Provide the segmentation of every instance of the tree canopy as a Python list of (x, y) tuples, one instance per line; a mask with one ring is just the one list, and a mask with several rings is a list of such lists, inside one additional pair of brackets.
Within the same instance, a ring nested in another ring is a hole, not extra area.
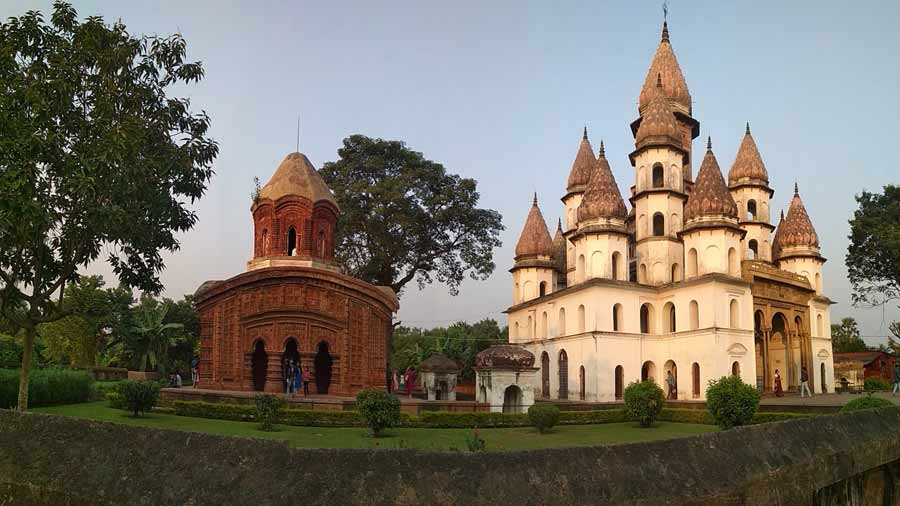
[(868, 351), (866, 343), (861, 339), (857, 323), (853, 317), (846, 317), (842, 319), (840, 324), (832, 324), (831, 329), (833, 352), (838, 353)]
[(474, 279), (486, 279), (494, 271), (493, 249), (501, 245), (499, 233), (504, 229), (498, 211), (478, 208), (479, 195), (476, 181), (448, 173), (443, 166), (406, 147), (404, 142), (370, 138), (362, 135), (354, 135), (344, 139), (337, 161), (325, 163), (320, 172), (334, 193), (341, 210), (336, 238), (337, 258), (352, 275), (378, 285), (391, 286), (399, 295), (409, 282), (415, 280), (420, 288), (434, 280), (446, 284), (453, 295), (467, 274)]
[(900, 298), (900, 186), (886, 185), (882, 194), (865, 191), (855, 197), (859, 206), (849, 223), (851, 227), (850, 242), (846, 259), (850, 279), (854, 293), (853, 298), (855, 303), (875, 305)]
[(458, 362), (462, 368), (460, 374), (462, 378), (474, 378), (473, 368), (476, 354), (494, 344), (508, 343), (508, 331), (506, 327), (500, 328), (494, 319), (485, 319), (473, 324), (458, 322), (449, 326), (430, 329), (412, 328), (401, 326), (394, 331), (395, 347), (392, 362), (398, 371), (402, 371), (411, 366), (417, 368), (421, 362), (436, 353), (441, 353)]
[(39, 12), (31, 11), (0, 26), (0, 191), (0, 313), (25, 332), (18, 409), (26, 409), (31, 355), (37, 326), (63, 318), (68, 312), (53, 296), (66, 282), (78, 280), (80, 270), (103, 255), (124, 285), (152, 293), (161, 290), (159, 275), (164, 266), (161, 252), (178, 250), (177, 233), (192, 229), (197, 217), (188, 206), (203, 195), (213, 174), (212, 164), (219, 151), (216, 142), (207, 136), (211, 119), (203, 112), (192, 112), (189, 100), (169, 95), (204, 78), (202, 64), (186, 61), (186, 43), (180, 35), (165, 37), (132, 36), (121, 21), (108, 25), (98, 16), (79, 21), (74, 7), (56, 1), (49, 23)]

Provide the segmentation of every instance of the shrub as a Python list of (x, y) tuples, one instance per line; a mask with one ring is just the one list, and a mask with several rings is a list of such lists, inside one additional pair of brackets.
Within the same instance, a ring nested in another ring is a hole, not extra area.
[(872, 393), (880, 391), (887, 391), (892, 389), (892, 385), (888, 382), (878, 377), (870, 377), (864, 379), (864, 390), (868, 393)]
[(6, 334), (0, 334), (0, 368), (16, 369), (21, 366), (23, 347), (11, 336)]
[(398, 426), (401, 420), (400, 411), (400, 402), (398, 398), (386, 392), (378, 390), (362, 390), (357, 394), (356, 401), (356, 406), (360, 414), (367, 424), (369, 428), (369, 434), (373, 437), (378, 437), (383, 429)]
[[(854, 399), (850, 401), (842, 407), (841, 411), (842, 413), (860, 410), (882, 408), (895, 406), (894, 403), (886, 399), (870, 396), (865, 396)], [(866, 381), (868, 385), (868, 379)]]
[[(31, 372), (29, 387), (29, 406), (34, 407), (85, 402), (91, 399), (93, 380), (87, 372), (67, 369), (36, 369)], [(7, 409), (13, 408), (17, 405), (19, 378), (20, 370), (6, 369), (0, 369), (0, 408)]]
[(117, 392), (120, 381), (95, 381), (92, 386), (91, 399), (94, 400), (100, 400), (107, 399), (107, 393)]
[(471, 428), (478, 427), (485, 428), (508, 427), (522, 427), (530, 424), (527, 414), (508, 414), (493, 412), (461, 412), (425, 411), (418, 418), (418, 425), (422, 427), (437, 428)]
[(119, 383), (117, 388), (117, 392), (121, 397), (125, 407), (135, 418), (151, 410), (157, 403), (159, 396), (159, 386), (156, 382), (138, 381), (134, 381), (127, 380)]
[(105, 398), (108, 402), (109, 407), (116, 409), (127, 410), (128, 408), (125, 402), (123, 397), (120, 393), (115, 391), (105, 393)]
[(532, 425), (536, 427), (540, 433), (547, 433), (559, 422), (560, 416), (560, 410), (556, 405), (550, 404), (534, 404), (528, 408), (528, 418)]
[(653, 380), (647, 380), (640, 382), (632, 382), (626, 388), (623, 395), (626, 414), (630, 420), (638, 421), (642, 427), (650, 427), (660, 414), (665, 402), (665, 396), (663, 391)]
[(606, 409), (604, 410), (566, 411), (560, 411), (560, 424), (565, 425), (579, 425), (627, 422), (629, 419), (624, 409)]
[(465, 441), (468, 451), (473, 452), (480, 452), (486, 450), (486, 442), (482, 437), (481, 439), (479, 431), (476, 427), (471, 433), (465, 433)]
[(271, 431), (275, 429), (275, 425), (278, 421), (281, 410), (285, 407), (286, 403), (285, 399), (279, 396), (262, 394), (255, 395), (255, 419), (259, 424), (259, 428), (264, 431)]
[(721, 429), (727, 429), (748, 424), (752, 419), (759, 406), (760, 396), (756, 388), (743, 382), (739, 376), (724, 376), (717, 380), (710, 380), (706, 393), (707, 409), (715, 422)]

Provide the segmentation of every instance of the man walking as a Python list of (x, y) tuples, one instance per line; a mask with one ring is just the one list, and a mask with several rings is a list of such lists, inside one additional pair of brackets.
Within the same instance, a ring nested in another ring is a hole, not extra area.
[(807, 395), (812, 396), (808, 385), (809, 377), (806, 367), (801, 367), (801, 380), (800, 389), (801, 397), (805, 397)]
[(900, 364), (895, 366), (893, 373), (893, 383), (892, 396), (895, 396), (900, 388)]

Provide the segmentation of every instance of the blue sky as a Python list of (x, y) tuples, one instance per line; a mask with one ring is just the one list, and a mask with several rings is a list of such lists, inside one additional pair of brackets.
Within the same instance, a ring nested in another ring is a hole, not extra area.
[[(73, 3), (81, 16), (102, 15), (110, 21), (121, 18), (133, 34), (184, 34), (191, 59), (204, 61), (206, 80), (186, 91), (196, 109), (206, 109), (213, 119), (212, 135), (220, 142), (221, 152), (209, 193), (196, 207), (200, 220), (195, 230), (182, 237), (182, 251), (167, 257), (166, 296), (193, 292), (205, 279), (224, 279), (242, 271), (251, 253), (250, 192), (254, 175), (265, 182), (283, 157), (294, 149), (297, 115), (302, 116), (301, 147), (317, 167), (334, 158), (343, 138), (354, 133), (400, 140), (458, 174), (478, 180), (483, 206), (499, 210), (504, 218), (503, 246), (495, 252), (497, 271), (487, 282), (466, 282), (456, 298), (440, 285), (406, 291), (399, 316), (405, 324), (429, 327), (490, 316), (506, 322), (501, 313), (511, 302), (510, 274), (514, 247), (535, 190), (551, 230), (562, 211), (560, 197), (585, 124), (595, 147), (603, 137), (612, 167), (624, 195), (634, 176), (626, 155), (634, 148), (628, 125), (637, 116), (636, 99), (658, 41), (662, 15), (660, 0), (627, 2), (433, 2), (411, 1), (262, 2), (186, 1), (140, 2), (86, 1)], [(885, 335), (889, 321), (900, 318), (898, 309), (853, 309), (844, 261), (855, 193), (899, 180), (896, 160), (900, 37), (900, 6), (897, 2), (777, 1), (743, 2), (673, 1), (669, 8), (670, 36), (694, 101), (694, 114), (701, 124), (701, 141), (710, 135), (723, 172), (730, 167), (748, 120), (774, 186), (773, 215), (788, 203), (796, 180), (828, 261), (824, 270), (825, 291), (834, 301), (832, 321), (850, 315), (859, 319), (864, 336)], [(0, 17), (20, 14), (29, 9), (50, 10), (50, 1), (5, 0), (0, 7)], [(108, 268), (94, 265), (93, 270), (113, 279)]]

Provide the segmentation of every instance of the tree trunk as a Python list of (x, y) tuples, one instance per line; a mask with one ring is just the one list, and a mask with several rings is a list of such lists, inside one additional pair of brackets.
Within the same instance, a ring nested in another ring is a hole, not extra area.
[(28, 325), (26, 329), (24, 340), (23, 355), (20, 375), (17, 410), (23, 412), (27, 410), (28, 404), (28, 393), (30, 369), (31, 368), (33, 347), (37, 328), (33, 325)]

